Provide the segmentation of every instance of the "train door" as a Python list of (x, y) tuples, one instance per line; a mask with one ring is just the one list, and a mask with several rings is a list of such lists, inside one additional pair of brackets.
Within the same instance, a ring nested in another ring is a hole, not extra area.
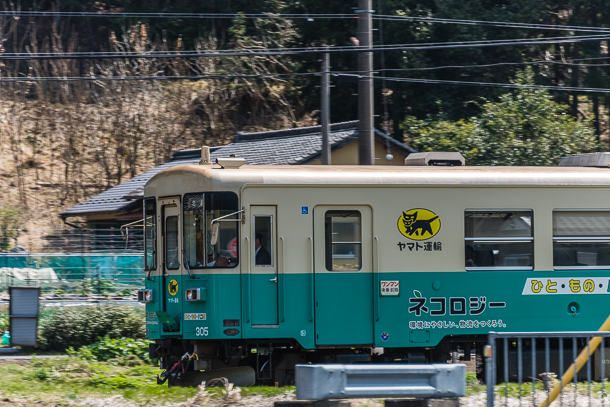
[(314, 253), (315, 275), (315, 324), (317, 345), (373, 345), (373, 315), (372, 240), (372, 212), (369, 206), (315, 206), (314, 211)]
[(250, 266), (251, 274), (251, 295), (252, 323), (253, 327), (278, 327), (278, 284), (276, 238), (276, 206), (251, 206), (252, 225), (251, 230)]
[(182, 319), (182, 303), (183, 299), (180, 294), (182, 291), (180, 290), (182, 283), (180, 266), (181, 262), (181, 237), (180, 200), (177, 196), (176, 198), (165, 198), (159, 200), (163, 211), (162, 223), (163, 241), (163, 300), (164, 298), (163, 310), (179, 324)]

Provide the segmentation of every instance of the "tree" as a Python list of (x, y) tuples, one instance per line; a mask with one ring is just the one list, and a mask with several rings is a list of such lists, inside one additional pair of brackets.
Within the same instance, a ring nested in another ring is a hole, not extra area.
[[(457, 151), (462, 153), (468, 165), (556, 165), (563, 156), (595, 151), (599, 148), (590, 122), (577, 122), (574, 117), (567, 114), (567, 108), (553, 101), (549, 91), (524, 87), (500, 96), (498, 103), (487, 101), (481, 105), (481, 113), (468, 119), (454, 122), (448, 121), (442, 115), (426, 120), (418, 120), (409, 116), (402, 124), (411, 146), (421, 151)], [(533, 70), (529, 69), (518, 73), (514, 83), (520, 85), (533, 85)]]

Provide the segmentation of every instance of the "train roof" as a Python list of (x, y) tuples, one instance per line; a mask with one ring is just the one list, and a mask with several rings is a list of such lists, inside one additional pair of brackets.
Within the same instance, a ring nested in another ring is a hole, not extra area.
[(168, 177), (193, 175), (206, 177), (220, 183), (237, 184), (296, 185), (416, 185), (427, 186), (436, 185), (459, 186), (487, 185), (542, 186), (610, 186), (610, 168), (586, 167), (484, 166), (458, 166), (454, 167), (432, 166), (326, 166), (319, 165), (283, 166), (244, 166), (234, 169), (223, 168), (216, 166), (191, 164), (177, 166), (165, 169), (152, 177), (149, 183)]

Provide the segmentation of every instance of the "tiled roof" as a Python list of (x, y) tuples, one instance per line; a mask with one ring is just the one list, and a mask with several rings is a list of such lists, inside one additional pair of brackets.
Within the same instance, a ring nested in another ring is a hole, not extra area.
[[(233, 154), (237, 157), (244, 158), (247, 165), (288, 165), (303, 164), (319, 158), (321, 150), (321, 126), (265, 132), (249, 133), (239, 133), (232, 144), (210, 148), (212, 161), (218, 157), (228, 157)], [(70, 208), (59, 214), (63, 218), (96, 214), (104, 214), (131, 211), (141, 204), (144, 186), (150, 178), (165, 168), (186, 164), (197, 164), (200, 160), (200, 149), (177, 151), (171, 160), (108, 190), (88, 200)], [(335, 149), (356, 140), (358, 121), (331, 124), (330, 136), (331, 149)], [(376, 131), (375, 138), (381, 141), (390, 143), (392, 147), (401, 150), (406, 154), (416, 151), (382, 133)]]

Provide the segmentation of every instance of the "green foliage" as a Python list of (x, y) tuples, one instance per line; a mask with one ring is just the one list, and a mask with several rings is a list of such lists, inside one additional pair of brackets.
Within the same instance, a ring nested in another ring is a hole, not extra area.
[(9, 329), (9, 320), (8, 313), (6, 312), (0, 312), (0, 332), (3, 332)]
[[(403, 122), (402, 127), (407, 132), (412, 146), (419, 151), (459, 151), (465, 157), (467, 165), (556, 165), (563, 156), (596, 151), (598, 146), (593, 130), (589, 122), (578, 122), (566, 113), (566, 108), (553, 101), (549, 93), (544, 90), (523, 88), (501, 96), (499, 102), (487, 102), (482, 105), (480, 114), (469, 119), (453, 122), (445, 120), (442, 115), (434, 119), (420, 120), (410, 117)], [(521, 85), (533, 85), (533, 71), (529, 68), (518, 74), (515, 83)]]
[(10, 240), (18, 236), (17, 228), (19, 227), (24, 214), (21, 208), (6, 204), (0, 204), (0, 250), (7, 250), (11, 248)]
[(121, 373), (115, 376), (94, 375), (89, 381), (90, 384), (96, 387), (100, 387), (105, 388), (114, 389), (137, 388), (146, 386), (150, 384), (142, 380), (142, 378), (126, 376), (125, 374)]
[(78, 350), (77, 355), (86, 360), (90, 360), (94, 359), (100, 361), (106, 361), (113, 360), (122, 365), (133, 365), (142, 364), (142, 360), (149, 361), (148, 350), (148, 341), (129, 338), (118, 338), (114, 339), (106, 336), (91, 345), (82, 347)]
[(94, 344), (100, 337), (107, 337), (113, 339), (126, 337), (135, 339), (145, 339), (144, 310), (138, 307), (114, 306), (109, 305), (105, 306), (94, 306), (62, 307), (41, 317), (39, 332), (39, 344), (43, 349), (63, 351), (70, 347), (79, 348), (83, 346)]

